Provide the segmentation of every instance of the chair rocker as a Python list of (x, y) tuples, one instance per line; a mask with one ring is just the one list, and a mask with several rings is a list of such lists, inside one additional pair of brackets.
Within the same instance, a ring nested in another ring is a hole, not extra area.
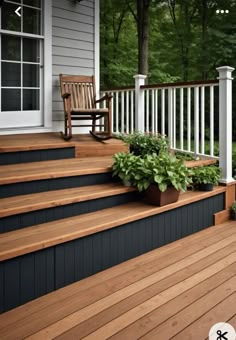
[[(92, 127), (91, 133), (93, 137), (100, 141), (106, 140), (112, 137), (111, 118), (111, 100), (112, 96), (108, 94), (97, 100), (95, 96), (96, 93), (95, 88), (95, 80), (94, 76), (87, 76), (65, 75), (60, 74), (60, 80), (61, 94), (63, 99), (65, 118), (64, 116), (65, 131), (61, 133), (65, 141), (72, 139), (72, 127)], [(104, 101), (107, 103), (107, 108), (96, 108), (96, 104)], [(83, 120), (87, 121), (86, 124), (71, 124), (75, 121), (83, 121)], [(104, 123), (100, 122), (103, 117), (104, 119)], [(91, 120), (91, 124), (87, 122)], [(100, 130), (104, 127), (104, 131)]]

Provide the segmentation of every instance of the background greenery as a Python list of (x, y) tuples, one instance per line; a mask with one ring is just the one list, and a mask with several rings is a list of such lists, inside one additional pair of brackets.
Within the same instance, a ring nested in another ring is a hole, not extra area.
[[(148, 82), (153, 83), (210, 79), (215, 79), (218, 75), (215, 67), (226, 65), (236, 67), (236, 0), (149, 0), (145, 0), (150, 2), (149, 11), (149, 43), (148, 64), (149, 68)], [(138, 52), (137, 23), (135, 19), (136, 1), (132, 0), (101, 0), (100, 34), (101, 40), (101, 87), (106, 89), (118, 86), (134, 85), (133, 77), (138, 71)], [(233, 95), (233, 139), (236, 140), (236, 95)], [(228, 14), (217, 14), (216, 9), (223, 10), (229, 10)], [(236, 82), (233, 82), (233, 94), (236, 93)]]

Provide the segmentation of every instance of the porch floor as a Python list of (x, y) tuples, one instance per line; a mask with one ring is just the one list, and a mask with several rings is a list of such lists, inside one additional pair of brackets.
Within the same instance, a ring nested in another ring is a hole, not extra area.
[(115, 339), (135, 339), (139, 338), (150, 339), (207, 339), (209, 330), (217, 322), (228, 322), (236, 328), (236, 222), (229, 221), (223, 224), (209, 228), (128, 261), (38, 299), (0, 316), (0, 339), (20, 339), (30, 337), (30, 339), (105, 339), (111, 337)]
[(97, 141), (89, 134), (80, 134), (74, 135), (70, 141), (64, 141), (59, 132), (52, 132), (48, 133), (36, 133), (28, 134), (6, 135), (0, 135), (0, 152), (13, 152), (18, 151), (41, 150), (53, 148), (62, 148), (75, 147), (75, 157), (80, 157), (109, 156), (121, 151), (126, 151), (127, 147), (122, 141), (114, 138), (101, 142)]

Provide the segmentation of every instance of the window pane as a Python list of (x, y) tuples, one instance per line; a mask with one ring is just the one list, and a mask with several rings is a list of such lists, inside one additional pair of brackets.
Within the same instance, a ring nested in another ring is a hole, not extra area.
[(14, 4), (8, 3), (4, 3), (1, 10), (2, 15), (1, 16), (2, 24), (1, 28), (3, 29), (20, 32), (21, 30), (21, 17), (20, 17), (15, 13), (16, 9), (20, 6)]
[(21, 65), (18, 63), (13, 63), (3, 62), (1, 63), (2, 71), (2, 86), (16, 87), (20, 87), (21, 85)]
[(41, 6), (41, 0), (23, 0), (23, 4), (36, 7), (40, 8)]
[(39, 65), (24, 64), (23, 67), (23, 87), (39, 87)]
[(32, 39), (24, 38), (23, 41), (23, 61), (34, 62), (40, 62), (40, 56), (39, 45), (39, 41)]
[(40, 17), (41, 11), (26, 7), (24, 7), (23, 10), (23, 32), (27, 33), (36, 34), (40, 34)]
[(23, 110), (39, 110), (39, 94), (40, 96), (39, 90), (35, 90), (25, 89), (23, 91)]
[(2, 43), (1, 47), (2, 59), (3, 60), (20, 61), (21, 57), (20, 53), (21, 49), (21, 38), (10, 36), (2, 35)]
[(19, 89), (2, 89), (1, 98), (2, 103), (1, 106), (2, 106), (1, 109), (3, 111), (20, 111), (21, 109), (21, 90)]

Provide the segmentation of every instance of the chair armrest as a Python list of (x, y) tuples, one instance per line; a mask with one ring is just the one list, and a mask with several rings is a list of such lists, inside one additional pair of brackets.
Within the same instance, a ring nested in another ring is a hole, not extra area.
[(62, 96), (63, 100), (64, 98), (68, 98), (72, 95), (69, 93), (66, 93), (62, 94)]
[(95, 103), (98, 103), (105, 100), (111, 100), (113, 96), (110, 94), (104, 94), (106, 95), (97, 100), (95, 100)]

